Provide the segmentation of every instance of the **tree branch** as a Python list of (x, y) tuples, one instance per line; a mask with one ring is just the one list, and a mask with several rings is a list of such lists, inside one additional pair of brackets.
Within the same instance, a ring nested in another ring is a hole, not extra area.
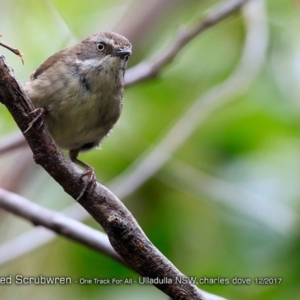
[(130, 68), (126, 73), (125, 78), (125, 84), (129, 86), (148, 79), (157, 76), (163, 67), (172, 62), (177, 55), (187, 44), (201, 33), (215, 25), (235, 12), (241, 8), (245, 4), (251, 0), (232, 0), (234, 1), (227, 2), (219, 7), (210, 14), (209, 14), (191, 29), (181, 29), (178, 33), (176, 38), (173, 42), (168, 49), (164, 50), (161, 54), (157, 54), (154, 56), (158, 58), (151, 58), (147, 61), (144, 61), (134, 67)]
[[(183, 113), (180, 120), (170, 129), (156, 145), (147, 151), (123, 173), (113, 180), (108, 185), (118, 196), (123, 198), (127, 196), (135, 190), (164, 165), (172, 155), (182, 144), (195, 129), (211, 114), (213, 109), (220, 107), (228, 99), (234, 99), (235, 95), (240, 93), (245, 90), (256, 76), (264, 60), (264, 56), (267, 46), (268, 35), (266, 21), (266, 17), (263, 2), (259, 1), (255, 1), (244, 7), (244, 14), (246, 21), (246, 32), (247, 36), (241, 60), (237, 65), (237, 68), (225, 82), (209, 91), (204, 95), (198, 98), (192, 108)], [(45, 239), (45, 233), (41, 236), (40, 231), (35, 228), (26, 233), (26, 237), (41, 242), (35, 246), (37, 247), (53, 239), (53, 235)], [(86, 212), (78, 209), (75, 203), (67, 209), (63, 211), (64, 214), (80, 220), (86, 219)], [(25, 234), (14, 239), (10, 244), (9, 253), (13, 253), (15, 244), (19, 244), (24, 238)], [(31, 247), (24, 249), (24, 251), (8, 257), (7, 260), (0, 260), (0, 265), (31, 250)], [(181, 128), (189, 127), (189, 131), (185, 130), (180, 133), (180, 140), (178, 134), (174, 140), (173, 135)], [(206, 104), (210, 101), (217, 103), (211, 108)], [(0, 249), (1, 254), (4, 253), (3, 246)], [(173, 141), (179, 141), (179, 142), (174, 145)], [(191, 118), (191, 114), (196, 117)]]
[[(126, 263), (139, 273), (140, 275), (154, 279), (160, 278), (161, 279), (167, 278), (171, 281), (153, 285), (174, 299), (196, 299), (203, 300), (206, 298), (202, 293), (194, 284), (190, 283), (185, 284), (178, 282), (178, 278), (185, 278), (186, 276), (182, 273), (156, 249), (146, 236), (134, 218), (119, 199), (105, 187), (98, 182), (92, 190), (86, 191), (79, 201), (78, 201), (105, 230), (113, 247)], [(77, 168), (67, 159), (63, 155), (61, 151), (57, 147), (47, 130), (43, 127), (38, 130), (34, 127), (25, 133), (25, 137), (34, 155), (35, 162), (39, 164), (62, 186), (65, 191), (75, 199), (78, 197), (85, 184)], [(6, 64), (3, 56), (0, 54), (0, 100), (9, 110), (22, 132), (26, 130), (31, 119), (30, 113), (34, 108), (31, 102), (26, 96), (14, 76), (13, 72)]]
[[(50, 236), (54, 236), (53, 232), (69, 238), (110, 257), (119, 262), (124, 264), (128, 267), (120, 257), (114, 250), (110, 244), (107, 235), (88, 226), (82, 223), (67, 217), (60, 213), (46, 209), (37, 204), (33, 203), (27, 199), (23, 197), (0, 188), (0, 207), (31, 222), (37, 226), (44, 226), (38, 228), (41, 234), (39, 237), (35, 236), (33, 242), (25, 236), (24, 238), (26, 245), (24, 245), (18, 240), (17, 244), (14, 243), (14, 254), (10, 250), (8, 255), (13, 255), (18, 254), (20, 248), (33, 246), (46, 236), (47, 240)], [(7, 243), (7, 247), (1, 247), (0, 252), (0, 264), (6, 260), (7, 250), (11, 245)], [(207, 300), (225, 300), (227, 299), (203, 291), (203, 293), (207, 298)]]
[[(40, 148), (39, 146), (39, 142), (32, 142), (32, 149), (36, 149), (35, 160), (41, 164), (45, 163), (45, 169), (53, 172), (55, 180), (59, 181), (59, 180), (65, 176), (59, 176), (55, 167), (49, 165), (57, 161), (62, 163), (62, 168), (65, 175), (68, 175), (68, 168), (71, 167), (69, 170), (73, 175), (68, 185), (64, 189), (68, 192), (76, 194), (76, 190), (80, 190), (81, 182), (77, 185), (74, 185), (73, 179), (78, 181), (78, 176), (79, 174), (75, 168), (65, 159), (60, 160), (61, 153), (57, 148), (53, 148), (53, 143), (50, 136), (48, 147), (47, 152), (54, 155), (54, 160), (49, 159), (45, 159), (44, 154), (39, 153)], [(161, 68), (174, 59), (177, 54), (188, 42), (194, 38), (191, 33), (192, 33), (194, 29), (192, 29), (189, 34), (191, 34), (191, 36), (185, 34), (189, 32), (184, 32), (180, 34), (174, 44), (166, 54), (157, 60), (153, 64), (154, 68), (150, 67), (151, 73), (146, 74), (140, 71), (144, 69), (136, 69), (139, 65), (133, 69), (127, 71), (130, 76), (130, 72), (134, 70), (138, 72), (131, 74), (138, 74), (139, 77), (137, 81), (135, 77), (125, 77), (130, 79), (128, 79), (127, 84), (131, 84), (136, 83), (142, 80), (155, 76), (159, 72)], [(197, 26), (195, 27), (196, 32), (198, 30), (198, 34), (208, 28), (215, 24), (219, 21), (226, 17), (241, 6), (243, 3), (248, 2), (245, 0), (243, 1), (234, 1), (230, 4), (228, 4), (227, 9), (217, 11), (219, 13), (212, 14), (206, 18), (199, 26), (202, 24), (202, 30)], [(114, 196), (102, 186), (99, 183), (97, 187), (98, 192), (89, 192), (85, 198), (89, 198), (91, 196), (99, 196), (100, 194), (102, 205), (106, 206), (105, 205), (113, 199), (112, 201), (119, 200)], [(99, 203), (96, 203), (94, 208), (92, 199), (89, 204), (85, 204), (81, 203), (82, 206), (87, 205), (86, 209), (93, 209), (100, 210)], [(103, 223), (109, 219), (105, 218), (110, 214), (106, 211), (103, 221), (103, 216), (94, 216), (95, 220), (98, 217), (100, 225), (101, 223), (101, 219)], [(117, 219), (119, 218), (128, 217), (122, 210), (121, 217), (118, 213)], [(118, 233), (112, 229), (113, 233), (113, 239), (117, 237)], [(122, 221), (116, 225), (118, 226), (123, 224), (127, 225), (127, 223)], [(22, 113), (25, 118), (29, 117), (24, 113), (26, 110)], [(23, 130), (27, 128), (28, 120), (25, 122), (26, 126)], [(138, 226), (137, 230), (141, 233), (141, 229)], [(190, 299), (188, 298), (174, 298), (175, 299)], [(107, 205), (111, 208), (111, 202)], [(134, 234), (129, 238), (135, 238)], [(47, 135), (43, 137), (47, 140)], [(114, 211), (113, 209), (109, 210), (113, 213)], [(31, 109), (27, 110), (27, 114), (28, 113)], [(179, 272), (177, 269), (174, 273)], [(113, 215), (113, 219), (117, 216)], [(146, 242), (143, 246), (147, 246)], [(208, 22), (205, 25), (205, 20)], [(1, 81), (0, 83), (0, 90), (1, 88)], [(109, 201), (105, 198), (108, 197)], [(82, 199), (81, 202), (86, 200)], [(26, 108), (26, 103), (24, 103), (24, 104)], [(126, 229), (125, 231), (126, 235), (127, 233)], [(147, 274), (142, 276), (148, 276)], [(106, 230), (104, 226), (102, 227)], [(152, 244), (147, 240), (152, 246)], [(144, 259), (148, 257), (143, 257)], [(194, 297), (193, 299), (198, 299)], [(183, 274), (179, 273), (180, 274), (183, 276)], [(196, 31), (196, 27), (198, 28)], [(1, 97), (1, 90), (0, 95)], [(119, 250), (122, 251), (123, 249)], [(22, 126), (22, 124), (19, 125)], [(200, 299), (204, 298), (199, 298)]]
[[(177, 37), (169, 47), (168, 49), (159, 51), (163, 54), (158, 53), (154, 55), (157, 58), (151, 58), (147, 61), (144, 61), (137, 65), (127, 70), (125, 76), (125, 85), (130, 86), (151, 78), (157, 76), (165, 66), (172, 62), (182, 49), (186, 47), (192, 40), (203, 32), (225, 19), (239, 9), (250, 0), (235, 0), (221, 5), (215, 10), (202, 19), (195, 26), (190, 29), (181, 30), (177, 33)], [(15, 137), (0, 144), (0, 154), (16, 149), (25, 145), (24, 139), (20, 137), (19, 138)], [(51, 10), (58, 22), (63, 23), (62, 28), (66, 27), (51, 5)], [(69, 33), (71, 37), (70, 39), (74, 40), (74, 37)], [(47, 2), (48, 6), (53, 4)]]
[(224, 81), (210, 89), (204, 94), (199, 96), (173, 123), (170, 129), (164, 134), (160, 140), (153, 144), (122, 173), (113, 179), (109, 184), (110, 189), (114, 191), (117, 195), (127, 196), (135, 190), (158, 171), (187, 140), (193, 133), (198, 128), (218, 109), (238, 96), (244, 93), (258, 75), (264, 62), (268, 45), (268, 28), (265, 7), (263, 1), (253, 1), (243, 7), (243, 13), (246, 30), (246, 37), (241, 57), (232, 73)]
[(107, 236), (103, 233), (88, 226), (82, 223), (67, 217), (60, 213), (52, 211), (30, 201), (19, 195), (10, 192), (0, 188), (0, 207), (28, 220), (37, 226), (41, 225), (59, 234), (81, 243), (95, 250), (103, 253), (122, 263), (124, 263), (118, 254), (114, 251), (109, 242)]

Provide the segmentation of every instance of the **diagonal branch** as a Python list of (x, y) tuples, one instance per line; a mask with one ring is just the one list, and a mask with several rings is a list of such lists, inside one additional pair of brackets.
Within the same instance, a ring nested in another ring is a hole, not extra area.
[[(32, 222), (34, 225), (43, 227), (37, 227), (39, 235), (35, 237), (33, 242), (26, 234), (20, 242), (20, 240), (12, 246), (18, 248), (31, 247), (30, 243), (35, 245), (46, 237), (47, 239), (54, 236), (53, 232), (69, 238), (110, 257), (119, 262), (124, 264), (124, 262), (111, 246), (107, 237), (105, 234), (77, 221), (67, 217), (60, 213), (44, 208), (37, 204), (31, 202), (23, 197), (0, 188), (0, 207), (14, 214), (24, 218)], [(0, 263), (6, 259), (7, 252), (11, 244), (9, 243), (0, 249)], [(207, 300), (225, 300), (227, 299), (203, 291), (203, 294), (206, 296)], [(50, 229), (50, 230), (42, 228), (44, 227)]]
[[(189, 109), (183, 114), (179, 123), (184, 125), (183, 129), (190, 124), (190, 130), (194, 131), (213, 110), (219, 107), (229, 99), (234, 99), (235, 95), (246, 89), (256, 76), (259, 71), (261, 66), (264, 61), (264, 57), (267, 46), (268, 35), (266, 21), (266, 17), (263, 2), (259, 1), (255, 1), (245, 6), (244, 12), (246, 29), (247, 34), (246, 41), (242, 56), (237, 68), (226, 81), (203, 96), (199, 97), (194, 105), (193, 109)], [(170, 138), (171, 133), (176, 131), (179, 126), (176, 122), (174, 125), (153, 148), (152, 147), (134, 163), (123, 173), (109, 183), (109, 188), (113, 190), (118, 196), (123, 198), (127, 196), (135, 190), (163, 166), (177, 149), (181, 146), (191, 133), (190, 131), (181, 132), (179, 142), (175, 145), (169, 142), (174, 140)], [(18, 251), (14, 245), (21, 243), (25, 237), (22, 235), (14, 239), (7, 245), (1, 246), (0, 251), (1, 256), (0, 265), (15, 258), (52, 240), (53, 236), (46, 237), (45, 233), (42, 238), (40, 232), (35, 228), (26, 233), (26, 238), (36, 241), (36, 247), (23, 248), (24, 251)], [(67, 208), (62, 213), (78, 220), (84, 220), (87, 216), (87, 212), (79, 208), (76, 203)], [(206, 106), (210, 99), (218, 103), (212, 109)], [(2, 255), (6, 248), (9, 248), (9, 255), (5, 260)], [(195, 110), (194, 115), (198, 115), (198, 118), (190, 118), (191, 110)], [(209, 95), (214, 95), (213, 100)], [(215, 90), (219, 91), (216, 95)], [(178, 136), (174, 139), (178, 140)], [(163, 146), (167, 144), (169, 147)]]
[(127, 86), (129, 86), (148, 79), (156, 76), (161, 70), (161, 69), (174, 60), (178, 53), (192, 40), (200, 34), (223, 20), (241, 8), (245, 4), (250, 0), (234, 0), (225, 3), (209, 14), (197, 24), (193, 28), (184, 30), (182, 29), (179, 31), (176, 38), (168, 49), (164, 50), (161, 55), (157, 55), (156, 54), (157, 58), (153, 58), (148, 60), (149, 61), (144, 61), (132, 68), (127, 71), (125, 77), (125, 82)]
[[(171, 61), (169, 60), (165, 60), (165, 63), (162, 57), (162, 64), (160, 61), (160, 68), (164, 66), (167, 63)], [(75, 178), (78, 178), (78, 174), (74, 168), (74, 174)], [(236, 4), (240, 2), (247, 2), (245, 1), (235, 1), (232, 3), (236, 3)], [(178, 51), (182, 48), (183, 48), (184, 44), (179, 45), (179, 47), (180, 49)], [(39, 161), (40, 157), (38, 156), (37, 155), (36, 160)], [(158, 73), (152, 73), (154, 74), (149, 77), (145, 77), (147, 78), (151, 78), (150, 77)], [(56, 148), (54, 152), (55, 156), (57, 154), (56, 151), (57, 150)], [(51, 153), (51, 148), (53, 151), (52, 145), (49, 150)], [(205, 28), (205, 29), (211, 26), (210, 24), (209, 26)], [(47, 168), (51, 169), (48, 165)], [(224, 17), (228, 15), (229, 13), (226, 15), (224, 15)], [(55, 176), (54, 178), (58, 181), (58, 178), (57, 180)], [(175, 56), (174, 57), (170, 59), (172, 60)], [(142, 80), (143, 80), (142, 76), (141, 79)], [(65, 163), (64, 161), (61, 162)], [(137, 82), (141, 80), (136, 81)], [(62, 166), (65, 167), (65, 165)], [(67, 168), (69, 167), (67, 166), (66, 166)], [(52, 171), (55, 172), (55, 170)], [(27, 122), (26, 125), (27, 127)], [(37, 146), (38, 142), (36, 145)], [(83, 203), (82, 205), (84, 206)], [(173, 298), (176, 299), (178, 298)], [(193, 298), (196, 299), (198, 298)], [(142, 74), (141, 72), (140, 74)], [(1, 89), (1, 85), (0, 87)], [(51, 145), (50, 143), (49, 145)], [(176, 56), (176, 53), (175, 54)], [(99, 188), (99, 185), (98, 186)]]
[(243, 94), (256, 78), (260, 71), (265, 59), (268, 43), (268, 31), (265, 7), (263, 1), (253, 1), (243, 7), (243, 12), (246, 30), (246, 38), (241, 57), (235, 69), (225, 81), (207, 91), (204, 95), (200, 95), (196, 100), (174, 123), (171, 127), (156, 144), (152, 145), (139, 157), (122, 173), (116, 177), (110, 182), (109, 187), (118, 195), (127, 196), (135, 190), (158, 171), (187, 140), (193, 133), (200, 126), (212, 115), (212, 113), (227, 103), (233, 100), (238, 96)]
[[(92, 190), (88, 190), (81, 198), (79, 202), (103, 228), (106, 232), (113, 247), (126, 263), (139, 273), (140, 275), (154, 279), (159, 279), (168, 278), (169, 282), (154, 283), (155, 286), (174, 299), (195, 299), (204, 300), (205, 296), (195, 285), (190, 282), (186, 284), (182, 282), (178, 282), (178, 278), (187, 278), (171, 262), (167, 260), (149, 240), (144, 233), (134, 218), (119, 199), (110, 191), (98, 182)], [(61, 151), (57, 147), (47, 130), (43, 127), (38, 130), (34, 127), (25, 133), (25, 137), (34, 155), (35, 162), (41, 165), (63, 188), (70, 195), (76, 199), (84, 187), (85, 183), (80, 176), (78, 169), (67, 159), (63, 155)], [(0, 54), (0, 100), (9, 110), (22, 132), (26, 130), (31, 119), (29, 114), (33, 109), (33, 105), (23, 92), (12, 71), (6, 64), (3, 56)]]
[(60, 213), (52, 211), (30, 201), (19, 195), (10, 192), (0, 188), (0, 206), (4, 209), (24, 218), (30, 221), (37, 226), (43, 226), (57, 233), (65, 236), (73, 240), (81, 243), (95, 250), (105, 254), (122, 263), (124, 262), (117, 253), (113, 250), (106, 235), (105, 234), (86, 225), (80, 222), (67, 217)]

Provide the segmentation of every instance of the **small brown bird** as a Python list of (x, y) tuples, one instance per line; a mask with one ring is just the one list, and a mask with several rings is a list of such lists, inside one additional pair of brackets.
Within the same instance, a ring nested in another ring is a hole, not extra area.
[(22, 86), (36, 108), (33, 112), (36, 116), (29, 126), (27, 130), (40, 118), (44, 121), (54, 140), (60, 148), (68, 150), (71, 160), (85, 169), (81, 176), (88, 178), (87, 185), (77, 199), (82, 196), (88, 186), (96, 181), (93, 168), (77, 159), (78, 153), (96, 147), (112, 128), (118, 119), (122, 108), (124, 85), (124, 76), (128, 58), (131, 54), (132, 46), (126, 38), (113, 32), (103, 32), (92, 35), (73, 46), (60, 51), (47, 59), (31, 76), (31, 80)]

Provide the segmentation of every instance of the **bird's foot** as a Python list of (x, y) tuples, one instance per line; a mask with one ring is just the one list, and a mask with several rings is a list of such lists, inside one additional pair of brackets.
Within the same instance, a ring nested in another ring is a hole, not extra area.
[(45, 110), (44, 108), (40, 107), (41, 108), (37, 108), (30, 112), (29, 114), (36, 114), (36, 116), (29, 124), (27, 129), (23, 132), (24, 134), (29, 131), (36, 122), (39, 121), (38, 129), (40, 129), (44, 122)]
[(81, 198), (89, 187), (91, 187), (92, 188), (96, 182), (96, 178), (94, 170), (92, 167), (88, 166), (84, 172), (80, 175), (80, 178), (87, 177), (84, 188), (81, 191), (79, 195), (76, 200), (77, 201)]

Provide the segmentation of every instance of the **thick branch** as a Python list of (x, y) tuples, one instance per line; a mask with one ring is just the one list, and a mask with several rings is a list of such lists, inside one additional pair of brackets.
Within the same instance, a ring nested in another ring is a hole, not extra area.
[[(145, 277), (154, 278), (168, 278), (170, 282), (154, 285), (174, 299), (199, 299), (204, 300), (205, 298), (198, 288), (191, 283), (184, 284), (177, 281), (180, 277), (186, 277), (158, 251), (148, 239), (134, 218), (118, 198), (102, 185), (98, 183), (92, 190), (88, 190), (82, 197), (79, 202), (94, 218), (103, 228), (106, 232), (112, 245), (118, 254), (122, 257), (124, 261), (141, 275)], [(35, 162), (39, 164), (63, 187), (65, 191), (75, 199), (78, 197), (85, 184), (81, 178), (79, 172), (71, 162), (63, 156), (62, 152), (57, 147), (48, 132), (44, 127), (38, 130), (34, 127), (26, 133), (25, 137), (34, 155)], [(4, 57), (0, 54), (0, 100), (9, 110), (22, 132), (26, 130), (31, 119), (28, 114), (33, 110), (33, 106), (23, 92), (9, 67), (5, 64)]]
[[(9, 256), (10, 258), (14, 257), (20, 253), (20, 248), (25, 251), (34, 247), (42, 242), (43, 244), (43, 239), (50, 239), (55, 236), (53, 232), (74, 240), (90, 248), (100, 252), (124, 264), (124, 262), (111, 246), (106, 235), (103, 233), (85, 225), (60, 213), (46, 209), (28, 200), (23, 197), (0, 188), (0, 207), (14, 214), (24, 218), (32, 222), (35, 225), (40, 227), (37, 228), (37, 235), (32, 239), (26, 234), (21, 239), (10, 241), (0, 248), (0, 265), (3, 261), (5, 262)], [(225, 300), (227, 299), (203, 291), (203, 293), (207, 298), (207, 300)], [(21, 242), (25, 240), (25, 245)], [(48, 229), (43, 229), (44, 227)]]
[[(135, 68), (130, 70), (128, 73), (130, 77), (126, 77), (130, 79), (126, 81), (129, 85), (151, 77), (155, 76), (161, 69), (163, 67), (168, 63), (172, 61), (179, 51), (191, 40), (198, 34), (208, 28), (217, 23), (221, 20), (226, 17), (238, 8), (247, 1), (245, 0), (240, 0), (238, 1), (234, 1), (223, 7), (219, 10), (205, 18), (203, 22), (199, 23), (195, 28), (193, 28), (189, 31), (181, 32), (177, 39), (167, 52), (158, 59), (153, 61), (153, 59), (151, 64), (140, 65)], [(41, 153), (36, 152), (40, 154), (34, 158), (41, 164), (46, 161)], [(57, 159), (56, 158), (59, 158), (61, 154), (59, 150), (55, 149), (52, 153), (56, 155), (58, 150), (59, 154), (50, 164)], [(72, 166), (72, 171), (74, 178), (78, 178), (78, 174)], [(62, 160), (63, 166), (64, 167), (68, 168), (68, 161)], [(51, 154), (52, 145), (50, 142), (48, 150)], [(116, 231), (113, 231), (113, 238), (117, 237)], [(53, 176), (59, 182), (59, 174), (57, 174), (57, 177)], [(39, 142), (35, 143), (33, 141), (33, 147), (34, 145), (38, 146)], [(50, 168), (51, 170), (51, 166), (45, 166), (45, 169)], [(0, 98), (1, 96), (1, 81), (0, 83)], [(190, 299), (188, 298), (174, 298), (175, 299)], [(91, 205), (87, 205), (91, 209), (94, 207)], [(115, 216), (109, 220), (116, 220)], [(109, 191), (104, 189), (104, 194)], [(131, 74), (139, 76), (137, 77), (131, 77), (133, 75)], [(67, 191), (69, 187), (63, 187)], [(52, 168), (54, 173), (56, 168)], [(28, 124), (26, 120), (26, 129)], [(70, 183), (71, 187), (72, 180), (71, 178)], [(108, 193), (108, 199), (111, 195)], [(142, 230), (138, 227), (138, 231)], [(101, 189), (100, 185), (97, 187)], [(193, 297), (193, 299), (199, 299), (194, 297)], [(130, 73), (135, 70), (136, 72)], [(132, 83), (130, 80), (133, 78)], [(99, 223), (102, 224), (100, 219)], [(143, 68), (137, 68), (141, 66)], [(149, 276), (148, 274), (143, 276)], [(190, 297), (187, 294), (186, 297)], [(87, 207), (85, 208), (89, 211)], [(106, 199), (105, 200), (103, 203), (105, 203)], [(84, 206), (84, 203), (81, 204)], [(97, 219), (97, 216), (94, 218)], [(144, 68), (146, 65), (146, 69)], [(150, 71), (150, 73), (146, 72)], [(133, 238), (135, 237), (133, 234)], [(177, 271), (175, 268), (175, 272)], [(63, 164), (66, 163), (66, 165)]]

